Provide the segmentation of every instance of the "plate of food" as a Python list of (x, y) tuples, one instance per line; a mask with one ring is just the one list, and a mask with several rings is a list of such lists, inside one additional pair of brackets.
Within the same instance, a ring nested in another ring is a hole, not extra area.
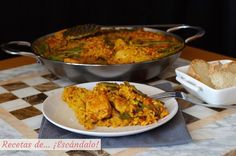
[(163, 102), (157, 99), (152, 99), (150, 96), (164, 91), (154, 87), (142, 84), (117, 81), (111, 81), (107, 82), (103, 81), (100, 82), (94, 82), (84, 83), (73, 86), (66, 87), (60, 91), (48, 97), (43, 103), (43, 113), (46, 119), (55, 125), (63, 129), (73, 132), (85, 135), (96, 136), (110, 137), (123, 136), (141, 133), (158, 127), (166, 123), (175, 116), (178, 110), (178, 102), (173, 98), (166, 100)]

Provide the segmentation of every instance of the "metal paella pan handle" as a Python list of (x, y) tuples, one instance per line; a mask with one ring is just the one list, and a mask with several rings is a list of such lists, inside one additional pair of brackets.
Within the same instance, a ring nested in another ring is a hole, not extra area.
[(205, 30), (200, 27), (196, 26), (182, 25), (174, 27), (173, 27), (166, 30), (168, 32), (172, 32), (182, 29), (193, 29), (197, 30), (197, 33), (196, 34), (192, 36), (187, 38), (186, 40), (185, 38), (185, 43), (187, 43), (201, 37), (205, 34)]
[(13, 45), (22, 46), (31, 47), (31, 43), (26, 41), (12, 41), (10, 42), (4, 43), (0, 45), (0, 48), (5, 52), (12, 55), (19, 55), (32, 57), (36, 59), (37, 59), (38, 62), (40, 62), (38, 56), (36, 55), (32, 52), (20, 51), (9, 47)]

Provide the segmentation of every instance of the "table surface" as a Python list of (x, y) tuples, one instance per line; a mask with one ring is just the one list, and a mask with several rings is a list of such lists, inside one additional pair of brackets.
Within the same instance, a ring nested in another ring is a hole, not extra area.
[[(54, 76), (46, 70), (43, 66), (36, 64), (34, 59), (21, 56), (0, 61), (0, 123), (2, 127), (0, 130), (0, 138), (37, 138), (37, 133), (42, 117), (41, 108), (43, 100), (55, 90), (74, 83), (62, 80)], [(217, 109), (194, 105), (184, 101), (178, 100), (182, 110), (189, 131), (193, 139), (193, 143), (183, 145), (168, 147), (142, 148), (103, 149), (100, 151), (46, 151), (36, 151), (32, 152), (32, 155), (72, 155), (76, 154), (85, 155), (114, 155), (118, 156), (135, 155), (173, 155), (177, 153), (180, 155), (216, 155), (235, 154), (233, 149), (236, 149), (236, 134), (234, 134), (236, 127), (236, 109)], [(197, 58), (203, 59), (209, 61), (223, 59), (234, 59), (229, 57), (210, 52), (196, 48), (190, 47), (186, 47), (181, 55), (181, 59), (178, 59), (170, 71), (160, 77), (160, 78), (153, 82), (149, 82), (148, 84), (153, 85), (165, 82), (170, 82), (175, 90), (185, 91), (180, 84), (175, 81), (175, 76), (173, 70), (175, 68), (182, 65), (188, 64), (190, 60)], [(14, 155), (14, 152), (4, 152), (0, 151), (0, 155), (3, 154)]]

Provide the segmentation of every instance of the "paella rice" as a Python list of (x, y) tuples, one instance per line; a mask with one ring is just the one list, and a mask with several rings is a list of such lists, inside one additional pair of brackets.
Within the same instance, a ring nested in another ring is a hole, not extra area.
[(171, 54), (179, 50), (184, 46), (182, 42), (174, 37), (173, 36), (169, 36), (159, 32), (152, 32), (146, 31), (142, 28), (137, 29), (125, 29), (117, 30), (113, 29), (109, 30), (101, 30), (94, 34), (84, 37), (77, 39), (71, 39), (71, 37), (66, 36), (68, 30), (67, 29), (57, 32), (53, 35), (49, 36), (45, 39), (36, 43), (35, 44), (35, 51), (45, 58), (51, 59), (52, 60), (61, 61), (69, 63), (90, 64), (124, 64), (141, 62), (154, 60)]
[(161, 101), (151, 98), (144, 94), (138, 90), (132, 85), (127, 82), (120, 84), (114, 83), (100, 82), (91, 90), (75, 86), (66, 87), (63, 92), (62, 97), (63, 99), (74, 112), (80, 124), (81, 124), (87, 129), (92, 129), (96, 126), (117, 127), (130, 126), (139, 125), (144, 126), (156, 122), (160, 119), (163, 118), (169, 114), (168, 110)]

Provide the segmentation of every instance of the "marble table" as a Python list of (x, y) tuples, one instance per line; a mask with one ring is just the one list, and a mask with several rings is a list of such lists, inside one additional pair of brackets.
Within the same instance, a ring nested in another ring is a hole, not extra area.
[[(176, 155), (184, 156), (189, 155), (200, 156), (204, 155), (213, 156), (230, 155), (236, 147), (236, 109), (223, 109), (209, 108), (189, 103), (184, 101), (178, 100), (180, 105), (189, 131), (194, 142), (188, 144), (164, 147), (140, 148), (107, 148), (100, 151), (0, 151), (0, 155), (30, 156), (59, 155), (69, 155), (73, 156), (78, 155), (86, 155), (90, 156), (101, 155), (106, 156), (111, 155), (118, 156), (135, 155), (139, 156)], [(44, 99), (58, 89), (70, 85), (74, 84), (74, 83), (57, 78), (48, 71), (40, 64), (30, 64), (32, 65), (27, 65), (0, 71), (0, 139), (13, 138), (37, 138), (42, 116), (42, 103)], [(146, 84), (153, 85), (166, 82), (170, 82), (175, 90), (185, 91), (180, 84), (175, 81), (175, 77), (174, 68), (185, 65), (190, 62), (181, 58), (176, 61), (174, 65), (170, 68), (162, 75)]]

